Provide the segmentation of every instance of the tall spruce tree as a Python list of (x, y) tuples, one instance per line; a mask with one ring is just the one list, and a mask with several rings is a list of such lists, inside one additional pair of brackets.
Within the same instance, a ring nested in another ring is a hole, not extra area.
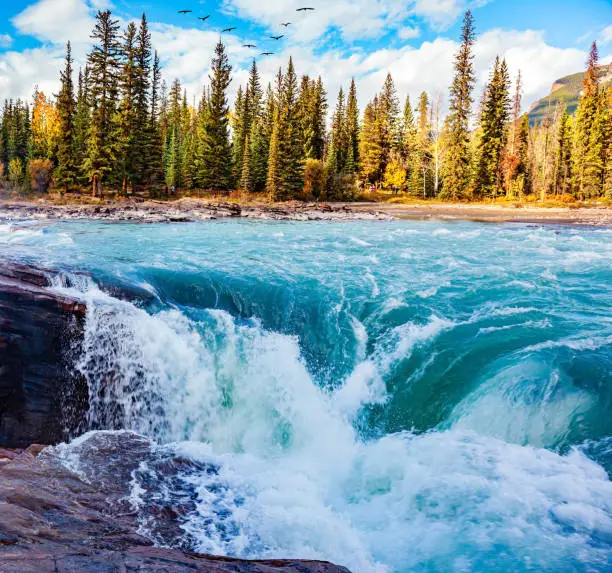
[(481, 118), (481, 135), (479, 147), (479, 157), (475, 190), (478, 196), (493, 197), (499, 196), (502, 192), (503, 184), (503, 172), (502, 167), (503, 153), (506, 147), (510, 109), (509, 84), (508, 70), (505, 60), (501, 61), (497, 56), (487, 91)]
[(136, 156), (138, 144), (137, 139), (138, 127), (137, 122), (138, 118), (136, 104), (136, 92), (135, 88), (137, 74), (136, 49), (136, 43), (137, 29), (134, 23), (130, 21), (126, 30), (122, 47), (123, 62), (119, 82), (120, 93), (121, 97), (119, 107), (118, 116), (119, 134), (116, 155), (122, 193), (126, 196), (133, 183), (137, 160)]
[(381, 143), (382, 139), (382, 131), (378, 97), (377, 96), (365, 107), (360, 140), (360, 162), (361, 174), (364, 180), (373, 184), (380, 182), (383, 174), (383, 159), (384, 151)]
[(90, 102), (92, 106), (91, 118), (87, 146), (87, 154), (84, 164), (84, 168), (91, 183), (93, 196), (102, 195), (104, 179), (113, 171), (116, 155), (118, 132), (116, 120), (118, 93), (118, 79), (120, 68), (119, 22), (112, 17), (110, 10), (97, 12), (95, 27), (92, 36), (94, 46), (88, 57), (88, 64), (90, 72)]
[(475, 84), (475, 77), (473, 64), (475, 36), (474, 19), (469, 9), (464, 17), (461, 35), (461, 44), (455, 60), (455, 74), (450, 91), (449, 115), (447, 121), (448, 143), (446, 153), (446, 161), (443, 193), (446, 198), (456, 199), (466, 196), (469, 192), (471, 183), (470, 122), (473, 100), (473, 91)]
[(345, 106), (344, 92), (341, 86), (339, 90), (336, 107), (332, 119), (331, 134), (327, 156), (327, 167), (329, 172), (337, 174), (344, 172), (350, 143), (348, 138), (347, 121)]
[(207, 125), (204, 134), (201, 177), (206, 187), (224, 190), (230, 189), (232, 182), (232, 175), (231, 146), (229, 132), (229, 110), (227, 96), (227, 91), (231, 82), (231, 69), (224, 45), (220, 39), (215, 49), (215, 55), (212, 61), (210, 80), (210, 94), (208, 98)]
[(581, 198), (595, 197), (603, 193), (604, 172), (605, 168), (604, 141), (606, 107), (605, 100), (601, 95), (599, 76), (599, 57), (597, 45), (594, 41), (591, 48), (587, 62), (587, 69), (583, 83), (583, 88), (576, 114), (576, 118), (574, 134), (573, 163), (573, 175), (575, 189)]
[(270, 142), (274, 124), (275, 104), (274, 94), (271, 85), (268, 85), (264, 108), (259, 117), (252, 124), (250, 136), (250, 164), (249, 169), (253, 190), (259, 192), (265, 190), (268, 171), (268, 158), (270, 150)]
[(57, 101), (57, 112), (59, 123), (59, 133), (57, 149), (57, 166), (55, 170), (54, 177), (56, 187), (67, 191), (73, 188), (77, 183), (77, 172), (75, 164), (75, 103), (73, 79), (73, 62), (70, 41), (66, 47), (65, 66), (60, 75), (61, 86)]
[(279, 144), (279, 155), (280, 173), (282, 184), (281, 192), (284, 199), (292, 198), (303, 189), (303, 164), (302, 155), (303, 149), (300, 126), (300, 116), (297, 104), (298, 96), (298, 88), (297, 79), (292, 58), (290, 57), (286, 73), (284, 77), (279, 102), (279, 124), (282, 129)]
[(266, 185), (266, 191), (271, 201), (278, 201), (286, 198), (282, 177), (281, 165), (280, 148), (281, 117), (280, 106), (275, 106), (273, 125), (268, 156), (268, 163)]
[(84, 170), (84, 165), (87, 149), (86, 149), (90, 127), (90, 121), (91, 117), (90, 112), (89, 89), (89, 68), (85, 67), (84, 71), (79, 72), (75, 117), (74, 122), (73, 155), (73, 160), (76, 171), (77, 182), (81, 185), (86, 184), (89, 180), (87, 174)]
[(146, 127), (147, 132), (145, 153), (145, 158), (146, 166), (143, 173), (144, 177), (144, 183), (154, 190), (158, 186), (162, 183), (163, 179), (164, 144), (160, 122), (161, 108), (161, 67), (159, 57), (156, 51), (153, 57), (153, 66), (152, 71), (149, 114)]
[(379, 116), (381, 124), (381, 144), (383, 151), (382, 172), (384, 172), (394, 152), (401, 153), (401, 134), (400, 111), (399, 102), (394, 82), (390, 73), (388, 73), (382, 90), (379, 96)]
[(301, 125), (303, 144), (303, 155), (305, 160), (310, 159), (322, 160), (324, 155), (325, 144), (327, 102), (326, 93), (320, 76), (316, 81), (305, 76), (302, 81), (298, 105), (298, 109), (301, 115)]
[(359, 138), (360, 134), (359, 113), (356, 84), (353, 77), (349, 90), (346, 109), (346, 121), (348, 140), (348, 152), (346, 170), (348, 174), (353, 174), (359, 170)]
[(246, 92), (239, 86), (237, 91), (233, 114), (231, 116), (231, 123), (233, 135), (233, 147), (232, 145), (233, 156), (232, 160), (233, 168), (232, 174), (235, 181), (240, 182), (244, 152), (245, 138), (248, 121), (248, 86)]
[(143, 12), (139, 26), (134, 48), (134, 81), (133, 90), (135, 125), (133, 161), (133, 177), (135, 185), (147, 185), (152, 181), (152, 173), (155, 169), (153, 159), (149, 155), (156, 146), (154, 142), (155, 134), (152, 130), (151, 119), (152, 62), (153, 56), (151, 37), (146, 16)]
[(572, 128), (571, 123), (571, 118), (565, 106), (558, 122), (557, 133), (555, 164), (554, 193), (564, 195), (570, 192), (571, 176), (571, 147), (572, 137), (571, 132)]
[(418, 113), (418, 120), (413, 158), (413, 167), (411, 174), (409, 185), (412, 193), (423, 198), (427, 198), (431, 196), (431, 162), (432, 164), (430, 107), (431, 103), (427, 92), (422, 92), (419, 97), (418, 105), (417, 109)]

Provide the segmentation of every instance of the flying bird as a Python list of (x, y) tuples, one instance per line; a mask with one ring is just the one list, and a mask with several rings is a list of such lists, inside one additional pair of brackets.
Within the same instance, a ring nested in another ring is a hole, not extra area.
[(280, 35), (278, 36), (270, 36), (271, 39), (278, 40), (282, 39), (284, 36), (285, 35)]
[(267, 56), (274, 55), (274, 52), (263, 52), (259, 55), (263, 56)]
[(293, 24), (291, 22), (287, 22), (285, 23), (281, 23), (281, 27), (282, 26), (286, 28), (291, 25)]
[(230, 32), (237, 29), (236, 27), (230, 27), (228, 28), (227, 28), (221, 31), (223, 32), (221, 33)]
[(255, 48), (258, 47), (254, 44), (244, 44), (243, 47), (250, 48)]
[(204, 22), (205, 21), (209, 19), (210, 17), (210, 15), (208, 15), (204, 17), (199, 17), (197, 18)]
[(315, 9), (316, 8), (308, 7), (301, 7), (303, 8), (299, 8), (295, 11), (299, 12), (314, 11)]
[(192, 13), (192, 10), (179, 10), (178, 13), (181, 14), (185, 14)]

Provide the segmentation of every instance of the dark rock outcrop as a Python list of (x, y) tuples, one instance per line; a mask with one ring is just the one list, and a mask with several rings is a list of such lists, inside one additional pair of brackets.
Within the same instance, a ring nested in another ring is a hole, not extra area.
[(6, 261), (0, 261), (0, 447), (26, 447), (33, 443), (53, 444), (65, 439), (71, 427), (76, 427), (86, 408), (87, 389), (67, 363), (73, 347), (81, 335), (86, 308), (82, 303), (53, 293), (45, 287), (49, 285), (49, 275), (42, 270)]
[(346, 569), (326, 562), (289, 560), (252, 561), (196, 554), (185, 550), (154, 547), (151, 539), (140, 534), (139, 526), (142, 522), (141, 510), (145, 510), (148, 524), (153, 511), (162, 543), (168, 547), (180, 547), (180, 542), (163, 536), (178, 530), (185, 501), (162, 507), (147, 503), (145, 508), (134, 507), (129, 498), (131, 476), (141, 462), (157, 462), (156, 467), (169, 478), (193, 463), (195, 471), (208, 471), (197, 467), (198, 463), (182, 458), (160, 457), (146, 439), (126, 432), (91, 434), (70, 447), (70, 460), (76, 467), (78, 474), (67, 468), (58, 451), (51, 448), (36, 457), (28, 452), (0, 453), (0, 573), (89, 573), (158, 572), (173, 573), (195, 571), (222, 573), (348, 573)]

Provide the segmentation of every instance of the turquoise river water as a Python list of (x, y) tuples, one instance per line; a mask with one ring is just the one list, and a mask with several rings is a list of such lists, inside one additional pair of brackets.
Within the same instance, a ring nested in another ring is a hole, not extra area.
[[(191, 224), (148, 225), (77, 222), (0, 224), (0, 256), (63, 270), (74, 278), (55, 287), (88, 301), (84, 349), (74, 365), (86, 378), (91, 395), (90, 429), (130, 429), (155, 439), (162, 446), (218, 466), (218, 475), (192, 473), (183, 480), (197, 495), (197, 505), (181, 526), (194, 551), (253, 558), (290, 557), (326, 559), (361, 572), (612, 572), (612, 257), (612, 229), (422, 221), (324, 223), (223, 221)], [(150, 295), (137, 304), (113, 298), (107, 285), (131, 285)]]

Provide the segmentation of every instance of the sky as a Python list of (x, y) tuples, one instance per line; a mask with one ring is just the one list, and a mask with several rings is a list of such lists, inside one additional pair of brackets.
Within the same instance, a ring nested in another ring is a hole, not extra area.
[[(467, 8), (473, 11), (478, 35), (475, 64), (480, 91), (497, 54), (506, 58), (513, 78), (520, 69), (523, 79), (524, 108), (549, 92), (554, 79), (583, 70), (589, 45), (596, 39), (603, 63), (612, 61), (612, 0), (140, 0), (0, 0), (0, 99), (32, 96), (35, 85), (48, 94), (56, 93), (66, 42), (71, 41), (77, 66), (84, 64), (90, 42), (89, 38), (97, 9), (110, 9), (123, 25), (146, 13), (151, 27), (154, 46), (159, 52), (167, 83), (179, 78), (188, 91), (189, 99), (197, 99), (207, 78), (213, 50), (224, 28), (236, 26), (237, 30), (222, 34), (233, 67), (231, 97), (246, 80), (252, 58), (256, 57), (265, 82), (271, 81), (277, 70), (293, 56), (298, 74), (322, 75), (332, 103), (340, 86), (346, 89), (352, 77), (356, 78), (360, 102), (363, 106), (381, 88), (387, 73), (391, 72), (401, 99), (409, 94), (414, 104), (421, 90), (446, 102), (462, 15)], [(316, 8), (309, 12), (295, 12), (302, 5)], [(189, 15), (177, 14), (180, 9), (193, 10)], [(257, 44), (256, 50), (242, 46), (250, 42)], [(271, 40), (270, 35), (286, 35), (280, 40)], [(273, 56), (258, 56), (263, 51), (275, 52)], [(197, 17), (211, 15), (205, 23)], [(280, 23), (291, 22), (285, 29)]]

